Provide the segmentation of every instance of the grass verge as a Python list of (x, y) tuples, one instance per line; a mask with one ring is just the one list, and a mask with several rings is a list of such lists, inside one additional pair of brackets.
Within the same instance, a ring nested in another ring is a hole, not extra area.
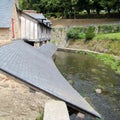
[(114, 41), (119, 40), (120, 40), (120, 33), (109, 33), (107, 34), (98, 34), (92, 39), (97, 40), (116, 40)]
[(110, 65), (113, 70), (115, 70), (116, 73), (120, 75), (120, 60), (116, 60), (114, 56), (113, 55), (105, 54), (97, 54), (96, 57), (104, 62), (105, 64)]
[(44, 113), (43, 112), (39, 113), (39, 114), (36, 119), (37, 120), (43, 120)]

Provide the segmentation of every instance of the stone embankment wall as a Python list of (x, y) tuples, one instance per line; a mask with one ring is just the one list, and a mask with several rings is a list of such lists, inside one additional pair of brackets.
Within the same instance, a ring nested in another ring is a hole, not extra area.
[(66, 33), (68, 29), (74, 26), (87, 26), (91, 25), (106, 24), (120, 24), (120, 19), (112, 19), (108, 18), (110, 19), (104, 18), (106, 19), (52, 19), (51, 21), (53, 25), (52, 25), (53, 27), (51, 37), (52, 42), (53, 42), (59, 47), (65, 47), (67, 38), (66, 37)]
[(54, 43), (59, 47), (65, 47), (67, 39), (66, 34), (66, 33), (69, 28), (70, 27), (53, 27), (51, 35), (51, 39), (53, 43)]
[(47, 101), (53, 99), (49, 96), (48, 96), (42, 92), (39, 92), (31, 90), (29, 87), (14, 80), (14, 79), (7, 76), (1, 73), (0, 74), (0, 107), (0, 120), (35, 120), (43, 110), (44, 108), (44, 106)]
[(7, 40), (8, 41), (10, 36), (9, 32), (10, 34), (10, 29), (8, 28), (4, 28), (0, 29), (0, 42), (3, 40)]

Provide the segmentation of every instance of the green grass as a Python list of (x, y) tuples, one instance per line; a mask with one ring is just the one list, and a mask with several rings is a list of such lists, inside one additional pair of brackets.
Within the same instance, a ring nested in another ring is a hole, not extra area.
[(120, 33), (109, 33), (107, 34), (98, 34), (92, 39), (97, 40), (116, 40), (114, 41), (119, 40), (120, 40)]
[(116, 70), (114, 71), (118, 74), (120, 74), (120, 60), (116, 60), (113, 55), (105, 54), (97, 54), (96, 57), (104, 62), (105, 64), (110, 65), (113, 70)]
[(43, 120), (44, 113), (43, 112), (39, 113), (39, 114), (36, 119), (37, 120)]

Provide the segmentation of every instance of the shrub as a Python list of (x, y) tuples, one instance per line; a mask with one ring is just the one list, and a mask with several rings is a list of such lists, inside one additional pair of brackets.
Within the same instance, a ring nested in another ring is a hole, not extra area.
[(78, 39), (78, 35), (79, 35), (78, 31), (73, 28), (72, 28), (68, 30), (67, 35), (68, 39)]
[(115, 33), (120, 32), (120, 25), (118, 24), (119, 25), (112, 24), (114, 25), (110, 25), (106, 24), (106, 25), (91, 26), (85, 27), (87, 26), (74, 27), (69, 29), (67, 33), (68, 40), (69, 39), (82, 39), (86, 38), (86, 40), (88, 40), (92, 39), (95, 35), (96, 34), (100, 34)]
[(79, 39), (85, 39), (85, 33), (79, 33), (78, 35)]
[(120, 25), (116, 25), (115, 24), (114, 29), (115, 34), (116, 32), (120, 32)]
[(98, 33), (113, 33), (120, 32), (120, 25), (99, 25), (98, 28)]
[(84, 39), (85, 37), (85, 33), (84, 33), (86, 28), (82, 27), (73, 27), (75, 28), (70, 28), (67, 33), (68, 40), (69, 39), (75, 39), (73, 40), (78, 39)]
[(86, 38), (86, 40), (90, 40), (94, 38), (92, 37), (95, 37), (95, 27), (91, 26), (90, 26), (87, 31), (85, 36)]

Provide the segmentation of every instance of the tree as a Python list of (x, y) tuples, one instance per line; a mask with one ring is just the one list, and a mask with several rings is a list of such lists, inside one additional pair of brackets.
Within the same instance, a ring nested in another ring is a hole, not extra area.
[(120, 1), (116, 0), (115, 5), (114, 3), (114, 8), (112, 9), (116, 10), (117, 10), (117, 11), (120, 15)]
[(119, 14), (120, 12), (120, 4), (119, 0), (63, 0), (65, 1), (61, 0), (20, 0), (20, 7), (22, 10), (25, 9), (32, 9), (38, 11), (36, 12), (41, 12), (50, 16), (59, 17), (57, 16), (64, 18), (76, 18), (77, 14), (82, 11), (85, 10), (86, 10), (88, 15), (89, 15), (91, 10), (96, 10), (96, 12), (99, 16), (99, 14), (102, 9), (106, 10), (109, 15), (111, 10), (118, 11)]
[(99, 15), (100, 11), (104, 8), (100, 5), (100, 0), (94, 0), (92, 8), (95, 9), (97, 14)]
[(47, 11), (47, 12), (52, 11), (58, 10), (56, 9), (58, 8), (60, 1), (58, 0), (41, 0), (40, 2), (42, 6), (44, 6)]
[(37, 1), (39, 0), (20, 0), (19, 3), (20, 3), (20, 7), (22, 10), (25, 9), (33, 9), (33, 4)]
[(90, 14), (90, 9), (91, 9), (94, 2), (93, 0), (80, 0), (78, 1), (79, 9), (80, 10), (86, 10), (88, 15)]
[(110, 14), (111, 9), (113, 9), (115, 4), (117, 0), (101, 0), (100, 3), (100, 4), (108, 13), (109, 16)]

